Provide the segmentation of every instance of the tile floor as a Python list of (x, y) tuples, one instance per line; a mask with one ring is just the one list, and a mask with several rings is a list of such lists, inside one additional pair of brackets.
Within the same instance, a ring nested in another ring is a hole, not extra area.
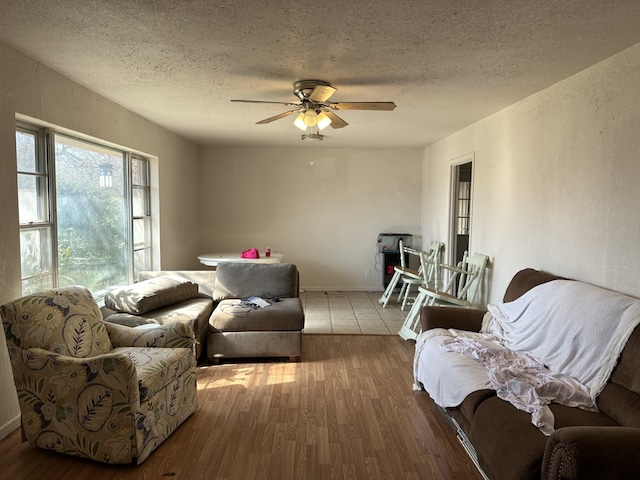
[(328, 334), (326, 333), (341, 334), (397, 335), (410, 308), (405, 308), (405, 312), (401, 311), (395, 295), (385, 309), (377, 302), (383, 292), (332, 292), (310, 291), (301, 293), (301, 298), (305, 312), (305, 327), (302, 333)]

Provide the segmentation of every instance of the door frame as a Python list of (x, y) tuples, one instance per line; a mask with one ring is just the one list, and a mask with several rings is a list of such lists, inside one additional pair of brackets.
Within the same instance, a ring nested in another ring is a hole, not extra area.
[(457, 250), (456, 246), (457, 242), (457, 234), (456, 230), (457, 224), (457, 207), (458, 193), (459, 167), (464, 164), (471, 163), (471, 176), (470, 195), (469, 218), (469, 247), (472, 245), (474, 193), (475, 183), (474, 179), (475, 173), (475, 152), (472, 152), (455, 158), (449, 161), (450, 170), (449, 207), (448, 245), (451, 247), (448, 248), (447, 257), (449, 265), (456, 265)]

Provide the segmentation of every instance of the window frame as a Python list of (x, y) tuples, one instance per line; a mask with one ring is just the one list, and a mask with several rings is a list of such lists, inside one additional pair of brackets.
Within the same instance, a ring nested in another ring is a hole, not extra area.
[[(50, 147), (48, 129), (29, 124), (18, 122), (16, 126), (16, 132), (33, 135), (34, 139), (36, 172), (21, 171), (17, 163), (18, 154), (16, 146), (16, 162), (18, 185), (22, 176), (34, 177), (41, 181), (36, 181), (38, 198), (44, 219), (33, 221), (23, 222), (19, 219), (21, 254), (21, 279), (22, 291), (25, 292), (25, 281), (31, 281), (35, 279), (41, 279), (46, 286), (48, 280), (53, 287), (57, 287), (57, 256), (52, 253), (57, 250), (57, 242), (54, 215), (55, 209), (52, 188), (52, 174), (47, 158)], [(42, 230), (47, 231), (49, 252), (50, 257), (49, 262), (50, 268), (33, 274), (24, 275), (22, 252), (22, 233), (34, 230)], [(43, 199), (40, 194), (46, 195)]]
[[(129, 264), (132, 270), (131, 274), (133, 278), (136, 278), (140, 272), (136, 270), (136, 252), (144, 252), (147, 258), (146, 268), (150, 270), (153, 260), (152, 222), (151, 191), (151, 163), (149, 158), (129, 152), (127, 162), (129, 182), (130, 210), (130, 215), (129, 228), (131, 247)], [(143, 242), (137, 242), (135, 235), (135, 226), (136, 220), (142, 220), (146, 231), (145, 237)], [(141, 191), (144, 210), (142, 214), (138, 215), (134, 209), (135, 191)], [(142, 181), (137, 183), (134, 177), (133, 162), (140, 162), (143, 170)]]
[[(151, 158), (143, 154), (96, 139), (89, 139), (83, 135), (19, 120), (15, 127), (15, 134), (22, 133), (33, 135), (35, 139), (35, 162), (39, 170), (35, 173), (19, 170), (17, 146), (16, 153), (17, 177), (31, 176), (38, 178), (36, 191), (38, 203), (42, 202), (42, 209), (46, 211), (46, 218), (38, 221), (19, 222), (21, 250), (21, 280), (23, 296), (39, 289), (28, 288), (33, 285), (31, 281), (39, 278), (43, 280), (44, 288), (66, 286), (60, 284), (58, 237), (58, 223), (56, 213), (55, 147), (56, 135), (79, 142), (118, 151), (123, 157), (125, 186), (124, 190), (125, 214), (124, 236), (127, 243), (124, 260), (126, 265), (124, 274), (127, 282), (132, 283), (140, 270), (152, 268), (154, 258), (153, 239), (153, 222), (151, 194)], [(48, 233), (48, 244), (50, 259), (50, 269), (27, 275), (24, 274), (22, 233), (36, 229), (45, 229)], [(143, 184), (135, 184), (132, 175), (132, 161), (139, 162), (144, 171)], [(134, 238), (134, 222), (140, 219), (144, 222), (144, 240), (136, 242)], [(142, 215), (134, 216), (134, 188), (141, 196), (144, 208)], [(144, 251), (144, 262), (138, 269), (136, 263), (136, 252)], [(104, 292), (92, 292), (98, 301), (102, 299)]]

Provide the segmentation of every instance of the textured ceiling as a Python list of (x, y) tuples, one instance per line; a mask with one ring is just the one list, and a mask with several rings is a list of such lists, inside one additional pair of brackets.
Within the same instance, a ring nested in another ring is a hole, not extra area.
[[(0, 41), (23, 52), (81, 84), (164, 127), (201, 144), (378, 148), (423, 147), (640, 41), (640, 2), (636, 0), (429, 0), (310, 1), (192, 0), (1, 0), (0, 5)], [(307, 78), (326, 80), (338, 89), (331, 101), (394, 101), (398, 107), (392, 112), (340, 111), (340, 116), (350, 124), (345, 129), (326, 128), (324, 142), (303, 142), (290, 117), (263, 126), (254, 123), (290, 108), (277, 105), (231, 103), (232, 98), (296, 102), (292, 92), (293, 81)]]

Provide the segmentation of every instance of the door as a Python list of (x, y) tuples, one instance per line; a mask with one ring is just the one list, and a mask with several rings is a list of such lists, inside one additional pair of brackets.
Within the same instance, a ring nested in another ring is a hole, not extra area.
[(455, 265), (462, 260), (465, 251), (468, 251), (470, 245), (472, 201), (472, 185), (473, 161), (464, 161), (466, 162), (454, 165), (452, 169), (451, 208), (451, 218), (450, 222), (451, 228), (449, 245), (451, 245), (449, 258), (451, 265)]

